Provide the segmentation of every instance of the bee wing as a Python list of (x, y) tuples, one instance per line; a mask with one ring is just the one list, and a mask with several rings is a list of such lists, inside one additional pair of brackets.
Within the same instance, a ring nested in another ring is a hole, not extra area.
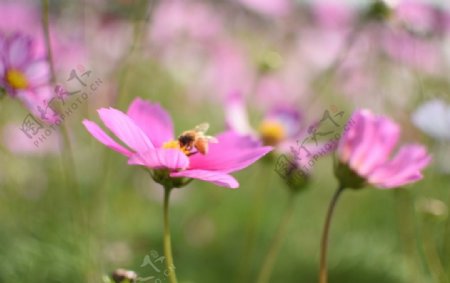
[(209, 143), (218, 143), (218, 139), (212, 136), (205, 136), (205, 137)]
[(208, 130), (210, 125), (208, 124), (210, 123), (205, 123), (207, 122), (203, 123), (202, 123), (196, 126), (194, 129), (196, 132), (200, 132), (204, 133)]

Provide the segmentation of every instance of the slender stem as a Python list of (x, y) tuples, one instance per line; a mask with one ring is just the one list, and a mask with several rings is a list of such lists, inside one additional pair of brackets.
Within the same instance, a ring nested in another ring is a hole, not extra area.
[(310, 109), (314, 109), (314, 105), (318, 102), (321, 96), (326, 93), (330, 86), (332, 80), (336, 75), (339, 70), (347, 59), (351, 50), (354, 46), (366, 23), (364, 22), (359, 22), (349, 33), (346, 37), (345, 41), (343, 45), (340, 49), (337, 55), (332, 62), (324, 71), (320, 73), (318, 77), (313, 80), (313, 85), (317, 87), (316, 94), (309, 102), (310, 104)]
[[(447, 270), (450, 272), (450, 217), (448, 217), (445, 224), (443, 249), (445, 257), (444, 260), (444, 264)], [(447, 207), (450, 207), (450, 192), (448, 195), (447, 203)], [(444, 179), (447, 181), (448, 183), (448, 179)], [(450, 273), (449, 275), (449, 280), (450, 278)]]
[(166, 267), (168, 272), (169, 282), (172, 283), (177, 283), (177, 281), (172, 253), (171, 240), (170, 230), (169, 217), (169, 203), (170, 193), (172, 188), (165, 186), (164, 191), (164, 208), (163, 206), (164, 214), (164, 235), (163, 239), (164, 243), (164, 252), (166, 259)]
[(290, 198), (285, 211), (281, 219), (281, 221), (273, 238), (268, 252), (263, 262), (257, 282), (260, 283), (265, 283), (269, 282), (274, 266), (276, 262), (277, 256), (282, 246), (283, 241), (288, 231), (288, 225), (293, 214), (295, 206), (295, 195), (290, 193)]
[[(134, 19), (133, 28), (133, 37), (129, 47), (128, 51), (123, 59), (123, 65), (124, 67), (119, 77), (118, 90), (118, 96), (116, 99), (116, 104), (119, 105), (123, 102), (123, 100), (126, 96), (126, 90), (128, 83), (130, 75), (131, 65), (131, 60), (138, 52), (144, 39), (145, 33), (145, 28), (147, 24), (147, 20), (150, 15), (151, 5), (156, 5), (156, 1), (147, 0), (143, 2), (141, 1), (136, 1), (136, 14)], [(143, 16), (145, 19), (141, 22)], [(144, 3), (143, 5), (140, 3)], [(142, 5), (142, 7), (138, 6)]]
[(53, 58), (52, 48), (51, 44), (49, 26), (49, 0), (42, 0), (41, 5), (42, 3), (42, 24), (45, 41), (47, 52), (47, 56), (50, 68), (50, 73), (51, 77), (50, 79), (52, 83), (55, 83), (56, 81), (55, 71), (54, 67)]
[[(42, 25), (47, 53), (47, 59), (49, 64), (50, 70), (50, 80), (51, 84), (56, 84), (56, 76), (53, 57), (52, 47), (50, 34), (49, 21), (49, 0), (41, 0), (42, 10)], [(65, 163), (67, 164), (66, 173), (66, 177), (68, 182), (73, 184), (78, 189), (76, 180), (77, 180), (75, 169), (75, 164), (72, 152), (69, 134), (67, 129), (63, 122), (61, 124), (61, 128), (63, 140), (63, 147), (62, 152), (66, 159)], [(59, 113), (61, 109), (57, 109)], [(73, 179), (70, 178), (73, 176)]]
[(395, 205), (397, 209), (397, 225), (399, 232), (399, 238), (401, 247), (406, 257), (404, 262), (408, 265), (409, 283), (423, 282), (422, 273), (422, 268), (419, 258), (416, 241), (417, 237), (415, 230), (416, 229), (414, 221), (414, 211), (412, 205), (412, 201), (409, 192), (402, 190), (394, 190), (395, 201)]
[(424, 227), (423, 232), (423, 244), (425, 256), (426, 261), (430, 271), (435, 281), (441, 283), (449, 283), (446, 273), (439, 255), (436, 249), (436, 246), (430, 230), (432, 230), (431, 227)]
[(238, 283), (242, 282), (246, 282), (249, 275), (253, 256), (256, 243), (256, 239), (258, 235), (258, 231), (261, 227), (261, 215), (264, 208), (264, 205), (267, 199), (272, 177), (272, 168), (263, 162), (260, 163), (262, 172), (264, 172), (263, 177), (263, 186), (257, 190), (253, 192), (254, 194), (252, 197), (254, 200), (251, 207), (246, 232), (244, 245), (243, 250), (241, 254), (240, 267), (238, 271), (237, 275), (234, 281)]
[(319, 276), (319, 283), (328, 283), (327, 260), (327, 253), (328, 245), (329, 231), (332, 218), (336, 204), (341, 194), (345, 188), (340, 185), (334, 194), (330, 202), (324, 226), (321, 243), (320, 265)]

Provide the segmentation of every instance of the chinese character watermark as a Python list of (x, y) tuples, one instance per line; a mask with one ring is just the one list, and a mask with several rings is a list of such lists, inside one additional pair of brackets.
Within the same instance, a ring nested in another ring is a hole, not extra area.
[(320, 120), (316, 123), (310, 126), (307, 131), (308, 135), (302, 140), (297, 140), (295, 145), (290, 146), (290, 154), (282, 154), (277, 160), (275, 170), (282, 178), (288, 181), (291, 185), (302, 184), (319, 158), (335, 151), (338, 145), (341, 135), (349, 131), (355, 123), (351, 118), (344, 124), (341, 122), (344, 117), (345, 111), (340, 111), (333, 105), (329, 110), (325, 110)]
[(169, 275), (169, 272), (176, 269), (173, 265), (168, 268), (169, 269), (165, 268), (165, 260), (166, 260), (165, 256), (160, 256), (158, 252), (153, 249), (150, 254), (146, 254), (141, 265), (141, 268), (147, 267), (153, 269), (153, 272), (144, 277), (138, 277), (136, 282), (149, 282), (160, 283), (165, 282)]
[[(86, 70), (84, 66), (80, 65), (75, 69), (72, 69), (66, 81), (68, 83), (72, 82), (72, 87), (75, 88), (71, 91), (66, 90), (62, 85), (56, 85), (54, 89), (55, 95), (49, 100), (44, 100), (41, 105), (36, 106), (36, 113), (39, 113), (39, 117), (40, 121), (34, 116), (30, 113), (24, 119), (20, 128), (20, 129), (33, 143), (37, 148), (46, 141), (49, 136), (69, 117), (77, 110), (79, 106), (85, 103), (91, 95), (95, 94), (97, 90), (104, 82), (99, 78), (92, 78), (92, 70)], [(49, 125), (43, 123), (41, 121), (55, 121)], [(59, 108), (55, 107), (56, 102)]]

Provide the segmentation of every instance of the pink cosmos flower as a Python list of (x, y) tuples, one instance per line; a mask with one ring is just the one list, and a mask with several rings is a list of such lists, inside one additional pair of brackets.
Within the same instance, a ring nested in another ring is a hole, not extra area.
[[(87, 51), (83, 40), (84, 36), (84, 25), (78, 25), (74, 22), (70, 23), (70, 17), (64, 17), (58, 20), (50, 16), (49, 28), (51, 40), (53, 57), (55, 58), (54, 63), (57, 75), (61, 76), (57, 80), (66, 80), (68, 74), (74, 67), (80, 64), (87, 65)], [(41, 24), (41, 13), (38, 1), (30, 1), (15, 0), (13, 1), (0, 1), (0, 9), (2, 16), (2, 21), (0, 21), (0, 32), (7, 34), (19, 33), (33, 38), (33, 48), (36, 54), (42, 56), (46, 54), (46, 47), (45, 40)]]
[(49, 65), (45, 58), (36, 58), (36, 55), (32, 39), (30, 37), (20, 34), (15, 34), (8, 36), (0, 35), (0, 88), (3, 88), (7, 94), (14, 98), (21, 100), (30, 111), (37, 116), (48, 122), (53, 122), (58, 115), (48, 106), (48, 102), (52, 99), (53, 93), (50, 84), (50, 76)]
[(295, 143), (295, 139), (300, 137), (304, 130), (301, 123), (302, 119), (300, 111), (291, 106), (279, 104), (277, 105), (272, 105), (271, 109), (267, 112), (264, 118), (261, 122), (258, 129), (254, 129), (250, 124), (246, 106), (243, 98), (239, 92), (231, 92), (226, 100), (225, 114), (227, 126), (232, 130), (244, 135), (253, 135), (256, 139), (260, 139), (265, 144), (273, 146), (277, 146), (277, 148), (288, 148), (287, 144)]
[[(337, 169), (337, 173), (346, 186), (355, 188), (360, 187), (367, 182), (381, 189), (387, 189), (399, 187), (420, 180), (422, 177), (421, 171), (428, 165), (431, 159), (424, 146), (415, 144), (410, 144), (402, 146), (393, 158), (389, 158), (398, 141), (400, 132), (399, 125), (388, 118), (372, 114), (369, 110), (357, 110), (352, 116), (338, 145), (337, 154), (340, 164)], [(358, 176), (354, 177), (355, 172)], [(362, 179), (355, 182), (356, 179)]]
[(105, 125), (124, 145), (119, 144), (92, 121), (84, 120), (83, 123), (89, 132), (99, 141), (108, 147), (126, 156), (130, 165), (139, 165), (150, 169), (154, 178), (163, 175), (174, 184), (179, 184), (183, 178), (197, 179), (213, 183), (219, 186), (234, 188), (239, 186), (238, 182), (229, 174), (247, 167), (269, 152), (272, 148), (263, 146), (251, 139), (230, 131), (222, 133), (216, 136), (217, 143), (209, 143), (209, 149), (203, 154), (189, 147), (182, 145), (181, 141), (174, 137), (172, 121), (169, 114), (159, 105), (137, 98), (131, 104), (126, 114), (113, 108), (102, 108), (98, 110), (99, 116)]
[(277, 153), (291, 155), (303, 170), (310, 167), (308, 163), (316, 154), (322, 156), (330, 153), (332, 149), (325, 149), (325, 142), (312, 140), (314, 128), (320, 121), (310, 121), (312, 125), (306, 125), (307, 121), (303, 117), (302, 112), (291, 104), (285, 103), (276, 103), (266, 110), (257, 128), (253, 128), (250, 122), (246, 106), (243, 98), (239, 92), (233, 92), (227, 98), (225, 109), (226, 123), (228, 128), (243, 135), (250, 135), (255, 139), (266, 145), (274, 147)]

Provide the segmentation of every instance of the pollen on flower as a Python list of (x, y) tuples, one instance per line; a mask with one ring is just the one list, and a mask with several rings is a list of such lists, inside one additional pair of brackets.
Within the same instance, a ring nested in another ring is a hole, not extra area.
[(286, 138), (286, 132), (284, 126), (279, 122), (275, 120), (266, 120), (261, 123), (261, 124), (259, 128), (259, 131), (264, 144), (273, 146), (277, 144), (285, 138)]
[(6, 79), (8, 83), (12, 88), (17, 89), (23, 89), (27, 88), (28, 84), (26, 76), (20, 71), (12, 69), (12, 70), (7, 71), (6, 75)]
[(178, 149), (182, 151), (185, 155), (190, 155), (190, 151), (184, 147), (181, 147), (179, 141), (177, 140), (170, 140), (172, 141), (165, 142), (162, 147), (166, 149)]

